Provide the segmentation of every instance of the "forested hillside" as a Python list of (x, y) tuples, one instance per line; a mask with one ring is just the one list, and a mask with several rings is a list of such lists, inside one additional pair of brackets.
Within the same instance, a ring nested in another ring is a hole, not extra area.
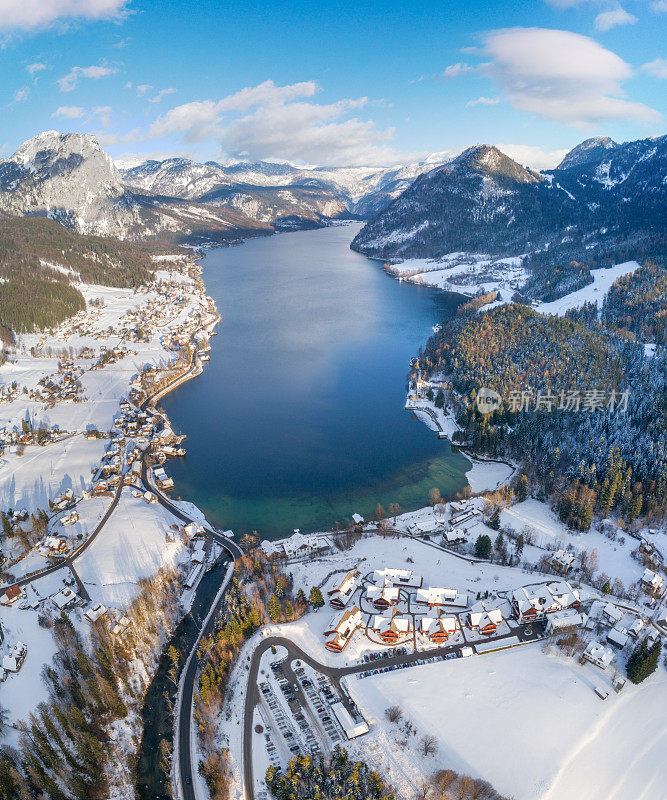
[(634, 273), (620, 277), (612, 286), (605, 300), (602, 315), (604, 323), (609, 327), (620, 332), (630, 333), (640, 341), (650, 343), (667, 344), (667, 268), (650, 260)]
[[(630, 520), (641, 515), (663, 516), (667, 508), (667, 441), (666, 430), (667, 360), (664, 355), (646, 358), (641, 347), (604, 329), (595, 319), (574, 320), (544, 315), (522, 305), (507, 305), (453, 322), (431, 337), (419, 363), (429, 374), (444, 374), (453, 391), (452, 398), (464, 438), (471, 440), (474, 449), (496, 455), (508, 455), (525, 463), (532, 476), (553, 497), (564, 520), (573, 527), (587, 530), (594, 510), (606, 513), (614, 509)], [(479, 413), (474, 399), (482, 386), (499, 392), (503, 402), (497, 411), (486, 416)]]
[(33, 217), (15, 217), (2, 215), (0, 222), (0, 324), (16, 332), (22, 332), (53, 327), (86, 306), (81, 291), (71, 284), (79, 281), (110, 286), (131, 287), (140, 285), (149, 278), (151, 267), (150, 252), (133, 245), (109, 238), (79, 235), (49, 219)]

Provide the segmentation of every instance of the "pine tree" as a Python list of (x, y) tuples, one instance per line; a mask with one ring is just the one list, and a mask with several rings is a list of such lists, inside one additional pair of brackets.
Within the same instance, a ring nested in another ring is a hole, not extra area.
[(479, 535), (475, 544), (475, 557), (483, 559), (488, 559), (491, 552), (491, 538), (487, 535)]
[(316, 585), (311, 589), (309, 597), (309, 601), (311, 605), (314, 609), (318, 609), (324, 605), (324, 600), (320, 589)]
[(661, 640), (656, 641), (650, 648), (648, 642), (646, 638), (635, 647), (628, 660), (626, 666), (626, 671), (629, 679), (636, 684), (640, 683), (648, 677), (656, 670), (661, 649)]
[(272, 622), (277, 622), (281, 615), (282, 610), (278, 599), (275, 593), (273, 593), (270, 598), (268, 602), (267, 612)]
[(500, 521), (500, 512), (498, 507), (496, 507), (491, 516), (488, 522), (488, 526), (494, 530), (499, 530), (501, 522)]
[(526, 500), (528, 495), (529, 488), (529, 484), (527, 476), (525, 474), (521, 474), (518, 480), (515, 492), (516, 498), (518, 502), (522, 502)]

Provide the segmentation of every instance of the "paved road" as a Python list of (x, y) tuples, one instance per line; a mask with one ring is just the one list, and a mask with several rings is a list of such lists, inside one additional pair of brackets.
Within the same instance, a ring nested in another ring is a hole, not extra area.
[(94, 530), (80, 546), (68, 556), (59, 560), (52, 565), (41, 570), (29, 576), (22, 578), (15, 582), (18, 586), (23, 586), (33, 581), (56, 572), (64, 567), (72, 567), (74, 561), (91, 545), (108, 521), (111, 515), (117, 506), (122, 492), (123, 484), (121, 480), (111, 503), (98, 524)]
[[(246, 800), (255, 800), (252, 754), (253, 712), (259, 700), (259, 695), (257, 678), (262, 655), (273, 646), (281, 646), (285, 648), (292, 659), (299, 659), (326, 676), (340, 689), (340, 680), (345, 676), (379, 668), (415, 663), (421, 660), (453, 653), (458, 655), (462, 647), (469, 646), (465, 643), (439, 647), (423, 651), (393, 656), (346, 666), (334, 667), (319, 662), (287, 638), (274, 636), (265, 638), (254, 651), (251, 661), (245, 695), (243, 729), (243, 786)], [(525, 634), (529, 625), (524, 625), (507, 634), (501, 636), (485, 638), (484, 642), (497, 642), (501, 645), (503, 640), (517, 637), (522, 644), (541, 639), (536, 631), (538, 625), (532, 625), (532, 634)], [(185, 799), (192, 800), (193, 794)]]

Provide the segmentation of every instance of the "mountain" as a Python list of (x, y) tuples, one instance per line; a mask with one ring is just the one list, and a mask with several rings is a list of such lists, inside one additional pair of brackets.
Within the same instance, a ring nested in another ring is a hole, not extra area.
[(149, 161), (119, 170), (123, 180), (128, 189), (234, 208), (261, 222), (278, 223), (285, 217), (301, 218), (305, 221), (317, 222), (350, 214), (364, 218), (374, 216), (410, 185), (417, 176), (451, 159), (451, 153), (438, 153), (418, 163), (388, 168), (354, 167), (345, 168), (301, 167), (285, 163), (240, 161), (221, 164), (211, 161), (202, 164), (182, 158), (174, 158), (163, 161)]
[(556, 169), (567, 169), (575, 167), (579, 167), (593, 161), (599, 160), (620, 146), (608, 137), (593, 137), (584, 141), (568, 152)]
[(618, 145), (606, 139), (590, 140), (575, 148), (555, 170), (538, 173), (520, 165), (489, 144), (469, 148), (452, 161), (423, 175), (362, 229), (352, 243), (352, 248), (372, 257), (393, 260), (412, 258), (437, 258), (456, 251), (504, 256), (525, 255), (524, 266), (541, 270), (543, 279), (534, 286), (542, 291), (549, 282), (548, 270), (565, 269), (572, 263), (589, 267), (606, 265), (614, 259), (638, 258), (664, 252), (665, 176), (667, 172), (667, 136)]
[(233, 209), (206, 209), (187, 203), (128, 190), (110, 156), (103, 150), (94, 136), (50, 131), (38, 135), (24, 143), (9, 159), (0, 160), (0, 209), (10, 214), (48, 217), (80, 233), (138, 240), (156, 238), (172, 241), (204, 242), (237, 239), (241, 236), (272, 232), (270, 228)]

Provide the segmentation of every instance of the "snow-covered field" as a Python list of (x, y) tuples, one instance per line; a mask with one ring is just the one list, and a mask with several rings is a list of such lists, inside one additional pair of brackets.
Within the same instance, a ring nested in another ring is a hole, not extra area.
[(502, 258), (495, 258), (486, 255), (461, 252), (454, 252), (436, 260), (426, 259), (411, 259), (388, 266), (389, 270), (398, 277), (418, 284), (431, 286), (444, 290), (472, 296), (480, 289), (486, 292), (494, 290), (499, 292), (503, 301), (509, 301), (511, 297), (526, 281), (528, 274), (522, 266), (523, 256), (510, 256)]
[(594, 282), (557, 300), (539, 305), (538, 310), (542, 313), (563, 316), (569, 309), (582, 307), (585, 303), (595, 303), (600, 310), (605, 297), (615, 280), (624, 275), (633, 273), (639, 266), (638, 262), (630, 261), (605, 269), (590, 270)]
[[(137, 593), (137, 583), (140, 579), (150, 577), (163, 567), (172, 567), (187, 560), (188, 552), (181, 538), (180, 531), (183, 525), (161, 506), (150, 505), (141, 498), (134, 498), (126, 488), (117, 507), (108, 522), (88, 549), (75, 562), (75, 567), (90, 596), (92, 604), (101, 603), (119, 608), (127, 607)], [(177, 523), (178, 531), (171, 528)]]
[[(348, 688), (377, 733), (382, 773), (396, 776), (404, 797), (410, 797), (406, 776), (448, 768), (490, 781), (497, 790), (518, 800), (625, 800), (665, 796), (667, 781), (667, 725), (663, 712), (667, 704), (667, 674), (663, 668), (639, 687), (627, 685), (618, 697), (611, 688), (610, 676), (591, 665), (580, 666), (571, 659), (545, 655), (539, 645), (530, 645), (513, 650), (438, 663), (347, 682)], [(384, 716), (385, 709), (397, 703), (420, 732), (435, 735), (439, 742), (438, 754), (424, 759), (413, 743), (403, 749), (395, 743), (396, 729)], [(604, 702), (593, 691), (599, 685), (611, 692)]]

